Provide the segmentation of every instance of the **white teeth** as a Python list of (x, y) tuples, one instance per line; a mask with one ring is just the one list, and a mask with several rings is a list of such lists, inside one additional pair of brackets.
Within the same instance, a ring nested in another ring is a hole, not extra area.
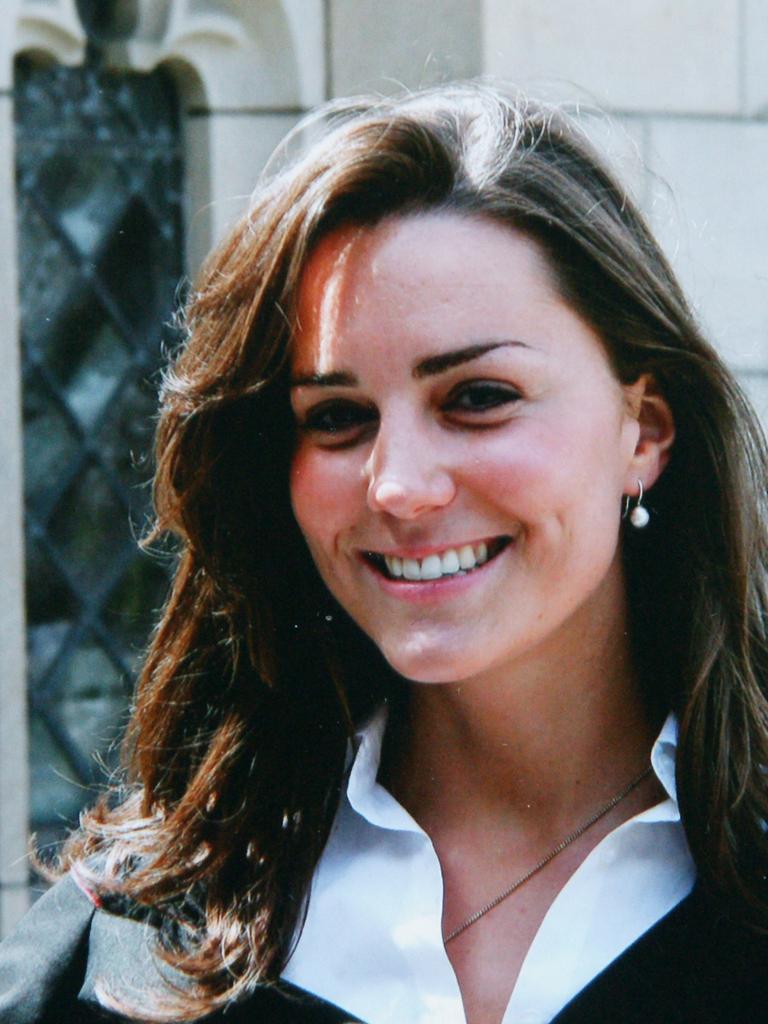
[(421, 569), (421, 579), (438, 579), (442, 574), (441, 556), (434, 554), (426, 557), (422, 560)]
[(476, 558), (474, 550), (471, 545), (463, 545), (458, 552), (458, 558), (461, 569), (467, 570), (475, 567), (476, 563)]
[(460, 564), (458, 554), (454, 549), (450, 549), (443, 553), (441, 560), (441, 568), (443, 574), (454, 574), (460, 570)]
[(461, 571), (469, 571), (488, 562), (488, 547), (484, 541), (474, 545), (464, 545), (457, 549), (447, 549), (440, 554), (429, 555), (420, 560), (392, 555), (383, 556), (388, 573), (393, 578), (403, 578), (410, 581), (435, 580), (448, 575), (453, 575)]
[(405, 558), (402, 561), (403, 576), (407, 579), (413, 581), (421, 579), (421, 570), (418, 561), (414, 559)]

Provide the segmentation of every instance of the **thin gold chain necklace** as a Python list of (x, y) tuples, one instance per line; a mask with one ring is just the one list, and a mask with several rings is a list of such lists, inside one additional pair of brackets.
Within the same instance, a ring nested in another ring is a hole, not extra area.
[(650, 773), (653, 768), (649, 764), (641, 773), (605, 804), (598, 809), (588, 820), (562, 840), (535, 865), (504, 890), (469, 917), (445, 937), (444, 944), (449, 943), (506, 899), (548, 864), (559, 854), (631, 793)]

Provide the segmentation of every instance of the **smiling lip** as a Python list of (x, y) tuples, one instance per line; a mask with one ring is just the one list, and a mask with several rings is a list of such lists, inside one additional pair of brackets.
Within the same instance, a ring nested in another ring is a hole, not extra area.
[(362, 553), (363, 560), (386, 580), (400, 585), (415, 584), (422, 586), (427, 583), (437, 583), (468, 575), (494, 559), (513, 539), (508, 536), (501, 536), (479, 541), (464, 543), (454, 546), (423, 548), (419, 550), (399, 549), (394, 552), (384, 552), (366, 551)]

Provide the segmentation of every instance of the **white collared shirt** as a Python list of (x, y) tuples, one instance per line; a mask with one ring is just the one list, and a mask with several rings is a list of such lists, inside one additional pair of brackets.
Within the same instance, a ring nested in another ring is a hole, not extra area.
[[(386, 713), (382, 709), (359, 734), (359, 745), (327, 846), (316, 869), (305, 926), (283, 977), (347, 1010), (368, 1024), (466, 1024), (458, 982), (445, 950), (441, 931), (443, 887), (440, 865), (430, 839), (409, 814), (377, 780)], [(607, 965), (686, 896), (694, 885), (695, 871), (680, 819), (675, 787), (676, 720), (669, 715), (653, 747), (650, 762), (668, 798), (618, 826), (592, 850), (553, 900), (527, 953), (501, 1024), (546, 1024)]]

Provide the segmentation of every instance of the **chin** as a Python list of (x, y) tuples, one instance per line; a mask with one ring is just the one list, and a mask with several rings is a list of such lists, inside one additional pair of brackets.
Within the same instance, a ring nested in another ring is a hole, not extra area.
[(410, 682), (426, 684), (457, 683), (472, 677), (482, 671), (482, 666), (472, 665), (458, 652), (446, 650), (444, 646), (426, 645), (408, 646), (381, 644), (380, 650), (391, 667), (402, 677)]

